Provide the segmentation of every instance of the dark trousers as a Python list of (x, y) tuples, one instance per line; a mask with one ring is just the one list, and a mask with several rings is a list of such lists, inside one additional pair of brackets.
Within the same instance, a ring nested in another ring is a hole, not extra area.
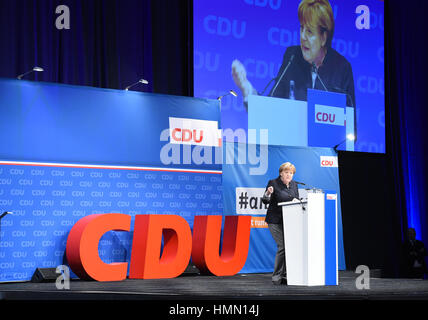
[(283, 228), (282, 224), (274, 224), (270, 223), (268, 226), (271, 234), (277, 245), (277, 250), (275, 258), (274, 266), (274, 270), (272, 276), (272, 281), (277, 282), (282, 280), (286, 275), (285, 254), (284, 237)]

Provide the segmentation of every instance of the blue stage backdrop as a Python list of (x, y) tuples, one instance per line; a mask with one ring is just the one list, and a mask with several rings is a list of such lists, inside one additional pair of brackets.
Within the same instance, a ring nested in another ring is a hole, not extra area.
[[(14, 215), (8, 215), (1, 221), (0, 240), (0, 282), (29, 280), (37, 267), (55, 267), (65, 263), (64, 254), (68, 233), (76, 221), (87, 215), (97, 213), (125, 213), (133, 217), (137, 214), (177, 214), (183, 216), (192, 228), (194, 215), (223, 214), (222, 205), (221, 162), (214, 162), (217, 147), (201, 147), (197, 145), (171, 144), (168, 136), (172, 118), (187, 119), (180, 130), (193, 123), (191, 119), (204, 120), (220, 129), (220, 115), (218, 101), (214, 100), (150, 94), (46, 83), (0, 79), (0, 196), (0, 211), (12, 211)], [(106, 263), (130, 260), (133, 232), (111, 232), (104, 234), (99, 247), (100, 256)], [(202, 140), (197, 130), (197, 140)]]
[[(97, 213), (125, 213), (133, 217), (137, 214), (178, 214), (185, 218), (192, 229), (194, 215), (254, 214), (249, 255), (245, 266), (241, 272), (270, 272), (273, 266), (274, 244), (268, 230), (262, 227), (266, 207), (261, 205), (259, 197), (268, 180), (278, 175), (278, 168), (281, 163), (291, 160), (297, 167), (296, 179), (317, 187), (339, 192), (336, 157), (330, 149), (314, 149), (245, 144), (232, 145), (232, 154), (228, 143), (219, 149), (215, 133), (221, 127), (218, 101), (205, 99), (160, 95), (46, 83), (0, 79), (1, 110), (0, 133), (0, 211), (12, 211), (14, 215), (8, 215), (1, 221), (0, 240), (0, 282), (30, 280), (36, 268), (55, 267), (66, 263), (64, 256), (67, 237), (72, 226), (84, 216)], [(107, 232), (100, 241), (99, 251), (101, 259), (107, 263), (129, 261), (131, 253), (133, 222), (132, 218), (130, 232)], [(339, 215), (339, 267), (344, 269), (340, 214)], [(196, 145), (201, 140), (208, 146)]]
[[(231, 64), (237, 58), (245, 67), (247, 77), (257, 91), (261, 93), (270, 80), (277, 76), (286, 49), (291, 46), (300, 45), (300, 25), (297, 12), (300, 0), (242, 0), (238, 1), (220, 0), (214, 1), (194, 0), (194, 96), (199, 97), (215, 98), (233, 89), (239, 93), (237, 99), (230, 95), (225, 97), (222, 102), (222, 110), (224, 114), (222, 121), (222, 128), (247, 128), (247, 113), (242, 100), (242, 96), (231, 75)], [(334, 36), (331, 47), (347, 59), (352, 66), (355, 89), (358, 139), (354, 151), (385, 153), (385, 109), (384, 58), (384, 2), (379, 0), (329, 0), (332, 8), (335, 22)], [(363, 21), (361, 5), (365, 7), (365, 15), (370, 17)], [(369, 23), (369, 29), (361, 29), (360, 23)], [(263, 95), (268, 94), (273, 85), (271, 84)]]
[[(280, 165), (288, 161), (294, 164), (296, 168), (295, 180), (304, 183), (308, 186), (314, 187), (337, 194), (338, 259), (339, 270), (346, 270), (343, 243), (343, 236), (340, 203), (340, 192), (337, 155), (331, 148), (307, 148), (303, 147), (269, 146), (234, 143), (225, 143), (224, 148), (226, 161), (223, 165), (223, 206), (224, 214), (248, 214), (253, 215), (252, 220), (249, 255), (246, 263), (241, 272), (273, 272), (274, 259), (276, 251), (276, 245), (264, 221), (267, 207), (260, 202), (269, 180), (278, 177)], [(263, 154), (267, 155), (265, 161), (258, 166), (264, 169), (256, 174), (251, 174), (254, 169), (251, 165), (251, 161), (239, 163), (230, 159), (253, 159)], [(305, 191), (300, 189), (299, 194), (303, 195)]]

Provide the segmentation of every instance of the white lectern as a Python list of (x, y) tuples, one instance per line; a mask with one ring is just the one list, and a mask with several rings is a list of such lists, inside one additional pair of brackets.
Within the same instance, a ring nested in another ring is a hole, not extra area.
[[(334, 206), (328, 205), (326, 210), (326, 200), (325, 193), (317, 191), (308, 191), (306, 200), (279, 203), (282, 208), (283, 216), (284, 238), (287, 275), (287, 285), (294, 285), (310, 286), (331, 285), (338, 285), (337, 243), (337, 236), (336, 203)], [(330, 233), (326, 235), (326, 230)]]

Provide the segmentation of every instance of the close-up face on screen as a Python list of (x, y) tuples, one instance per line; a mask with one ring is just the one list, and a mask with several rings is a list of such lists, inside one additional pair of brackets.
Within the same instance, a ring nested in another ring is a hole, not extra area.
[[(221, 98), (222, 129), (268, 130), (268, 144), (325, 147), (336, 147), (341, 150), (378, 153), (385, 153), (385, 99), (384, 64), (384, 2), (380, 0), (369, 0), (362, 3), (356, 0), (243, 0), (210, 2), (194, 0), (193, 4), (194, 26), (194, 97)], [(229, 94), (231, 89), (237, 96)]]

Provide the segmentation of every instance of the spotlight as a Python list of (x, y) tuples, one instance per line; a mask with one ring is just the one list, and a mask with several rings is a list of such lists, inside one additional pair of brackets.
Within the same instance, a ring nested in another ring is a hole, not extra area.
[(228, 95), (234, 95), (232, 96), (237, 97), (237, 93), (233, 90), (228, 90), (230, 91), (222, 95), (217, 98), (218, 101), (221, 101), (223, 98), (224, 97)]
[(147, 85), (149, 83), (148, 81), (144, 79), (141, 79), (135, 83), (132, 84), (126, 87), (124, 90), (127, 91), (132, 87), (140, 83)]
[(237, 97), (237, 93), (233, 90), (228, 91), (231, 93), (229, 94), (231, 94), (236, 97)]
[(4, 212), (0, 215), (0, 220), (4, 217), (9, 214), (14, 214), (11, 212), (6, 211)]
[(355, 135), (353, 133), (349, 133), (348, 135), (347, 133), (346, 139), (342, 141), (333, 147), (334, 151), (337, 152), (337, 149), (340, 145), (348, 140), (349, 141), (354, 141), (355, 139)]
[(44, 70), (43, 68), (36, 66), (34, 67), (33, 68), (33, 69), (22, 74), (17, 76), (17, 79), (21, 80), (23, 76), (24, 76), (30, 73), (35, 72), (43, 72)]

